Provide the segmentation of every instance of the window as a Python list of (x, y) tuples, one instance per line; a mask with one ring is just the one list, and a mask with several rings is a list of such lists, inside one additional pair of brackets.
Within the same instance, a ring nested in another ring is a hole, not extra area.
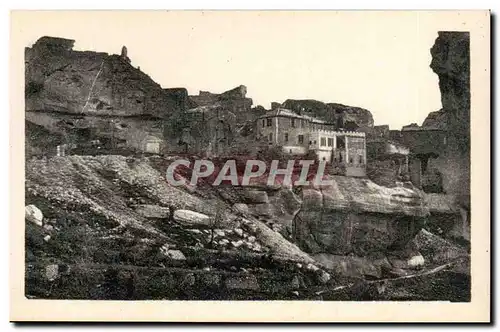
[(302, 135), (298, 135), (298, 143), (301, 144), (304, 142), (304, 136)]
[(326, 139), (325, 137), (321, 137), (320, 140), (320, 146), (326, 146)]
[(270, 142), (274, 141), (273, 140), (273, 135), (271, 132), (268, 136), (269, 143)]
[(265, 119), (267, 120), (267, 126), (270, 127), (272, 126), (272, 119), (270, 118)]
[(262, 119), (262, 127), (266, 127), (265, 126), (266, 122), (265, 124), (265, 119)]
[(332, 147), (333, 145), (333, 138), (328, 138), (328, 147)]
[(359, 164), (363, 164), (364, 163), (363, 160), (363, 156), (361, 155), (359, 155)]
[(316, 145), (316, 140), (315, 141), (314, 139), (313, 144)]
[(288, 133), (286, 133), (285, 132), (284, 137), (285, 142), (288, 142), (289, 138)]
[(353, 159), (351, 156), (349, 159), (349, 163), (352, 164), (353, 164)]
[(295, 119), (292, 118), (291, 121), (291, 127), (293, 127), (294, 129), (295, 125)]

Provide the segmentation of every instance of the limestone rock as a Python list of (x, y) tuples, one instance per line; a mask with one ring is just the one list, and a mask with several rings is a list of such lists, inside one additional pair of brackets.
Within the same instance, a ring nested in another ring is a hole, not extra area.
[(168, 257), (174, 260), (186, 260), (186, 258), (184, 254), (179, 250), (168, 250), (166, 254)]
[(424, 266), (425, 260), (421, 253), (410, 258), (407, 262), (408, 266), (411, 268), (420, 268)]
[(247, 204), (241, 203), (235, 203), (233, 206), (234, 209), (238, 212), (245, 214), (249, 213), (249, 209)]
[(238, 228), (234, 229), (235, 235), (236, 233), (239, 237), (243, 237), (243, 230), (241, 228)]
[(424, 229), (422, 229), (417, 235), (414, 240), (415, 243), (424, 258), (431, 263), (438, 264), (444, 264), (460, 257), (466, 257), (469, 255), (467, 250), (451, 242), (431, 233)]
[(189, 225), (200, 225), (209, 226), (210, 224), (210, 217), (204, 214), (189, 210), (176, 210), (174, 213), (174, 219), (178, 222)]
[(43, 215), (41, 211), (34, 205), (29, 205), (25, 207), (25, 219), (37, 225), (42, 226), (43, 226)]
[(56, 264), (52, 264), (45, 267), (45, 277), (46, 277), (48, 281), (53, 281), (59, 277), (59, 266)]
[(357, 256), (364, 256), (372, 252), (385, 252), (392, 246), (398, 246), (402, 247), (414, 237), (423, 226), (425, 217), (430, 213), (424, 205), (420, 192), (406, 187), (387, 188), (377, 185), (370, 180), (336, 176), (332, 176), (333, 185), (320, 188), (305, 188), (302, 192), (302, 206), (294, 221), (294, 236), (301, 247), (308, 252), (317, 253), (321, 252), (342, 255), (352, 252)]

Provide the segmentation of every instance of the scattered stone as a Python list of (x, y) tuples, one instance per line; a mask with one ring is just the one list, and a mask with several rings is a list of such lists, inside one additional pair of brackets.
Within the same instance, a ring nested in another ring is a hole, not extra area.
[(307, 270), (315, 272), (319, 270), (319, 268), (314, 265), (310, 263), (306, 266), (306, 268)]
[(301, 263), (297, 263), (296, 265), (298, 269), (302, 269), (303, 265)]
[(50, 235), (46, 235), (44, 238), (44, 241), (47, 242), (51, 239)]
[(204, 248), (204, 246), (201, 242), (197, 242), (194, 247), (197, 248)]
[(231, 266), (230, 269), (232, 271), (237, 271), (238, 270), (235, 266)]
[(211, 270), (210, 267), (207, 267), (203, 268), (203, 271), (210, 271)]
[(54, 228), (54, 226), (48, 224), (44, 224), (46, 225), (43, 225), (43, 228), (48, 231), (52, 231)]
[(247, 204), (241, 203), (236, 203), (233, 205), (233, 209), (240, 213), (247, 214), (249, 213), (249, 209)]
[(185, 224), (194, 225), (202, 225), (209, 226), (210, 222), (210, 217), (204, 214), (189, 210), (176, 210), (174, 213), (174, 220), (181, 223)]
[(424, 257), (420, 254), (419, 254), (412, 257), (407, 261), (408, 267), (413, 268), (420, 268), (424, 266), (425, 261)]
[(229, 244), (230, 242), (229, 240), (225, 239), (221, 239), (219, 242), (219, 244), (224, 246)]
[(202, 234), (202, 231), (198, 229), (188, 229), (188, 231), (194, 234)]
[(261, 252), (262, 250), (262, 248), (260, 244), (256, 243), (253, 245), (253, 250), (257, 252)]
[(215, 229), (215, 235), (219, 237), (223, 237), (225, 236), (225, 232), (222, 230), (217, 229), (216, 231)]
[(58, 278), (59, 274), (59, 268), (57, 264), (54, 264), (46, 266), (45, 271), (45, 275), (48, 281), (53, 281)]
[(250, 243), (254, 243), (256, 240), (257, 239), (253, 236), (249, 236), (247, 239), (248, 242)]
[(299, 292), (297, 291), (293, 291), (292, 294), (296, 295), (298, 297), (299, 296)]
[(231, 243), (233, 246), (233, 247), (237, 248), (241, 246), (242, 244), (243, 246), (243, 241), (239, 240), (237, 241), (231, 241)]
[(330, 274), (322, 270), (321, 270), (318, 275), (318, 279), (320, 283), (325, 284), (331, 279), (331, 278)]
[(228, 277), (225, 282), (226, 288), (229, 290), (237, 289), (242, 290), (259, 290), (259, 286), (257, 278), (254, 275), (251, 274), (244, 276)]
[(243, 230), (241, 228), (238, 228), (234, 229), (234, 231), (238, 236), (242, 237), (243, 235)]
[(168, 250), (167, 252), (167, 256), (172, 259), (175, 260), (186, 260), (186, 258), (184, 254), (179, 250)]
[(43, 226), (43, 215), (41, 211), (34, 205), (29, 205), (25, 207), (25, 219), (31, 222), (40, 226)]

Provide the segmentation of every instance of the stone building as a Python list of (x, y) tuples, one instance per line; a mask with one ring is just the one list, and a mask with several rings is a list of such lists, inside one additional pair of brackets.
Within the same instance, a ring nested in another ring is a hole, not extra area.
[(346, 169), (346, 175), (353, 176), (366, 176), (366, 141), (364, 132), (359, 132), (338, 130), (336, 125), (316, 118), (304, 115), (299, 115), (289, 110), (280, 108), (269, 112), (257, 119), (256, 127), (257, 139), (265, 140), (269, 147), (280, 147), (285, 154), (294, 155), (304, 155), (311, 151), (315, 152), (318, 159), (327, 161), (333, 164), (344, 165)]

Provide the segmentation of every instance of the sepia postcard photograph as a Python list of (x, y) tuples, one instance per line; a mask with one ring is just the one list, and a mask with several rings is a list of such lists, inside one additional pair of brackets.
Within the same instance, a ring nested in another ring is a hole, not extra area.
[(12, 11), (10, 45), (11, 145), (10, 288), (12, 321), (86, 321), (363, 322), (370, 321), (489, 322), (490, 310), (490, 11), (108, 11)]

